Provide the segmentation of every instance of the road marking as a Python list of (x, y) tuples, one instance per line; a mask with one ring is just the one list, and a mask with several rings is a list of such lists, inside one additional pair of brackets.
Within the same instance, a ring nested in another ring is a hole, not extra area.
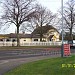
[(3, 64), (10, 62), (7, 60), (3, 60), (5, 61), (0, 61), (0, 65)]

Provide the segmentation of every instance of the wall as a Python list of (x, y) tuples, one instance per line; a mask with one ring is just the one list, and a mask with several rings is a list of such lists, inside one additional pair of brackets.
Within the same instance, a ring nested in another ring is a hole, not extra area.
[(20, 43), (31, 42), (31, 38), (21, 38), (20, 41)]

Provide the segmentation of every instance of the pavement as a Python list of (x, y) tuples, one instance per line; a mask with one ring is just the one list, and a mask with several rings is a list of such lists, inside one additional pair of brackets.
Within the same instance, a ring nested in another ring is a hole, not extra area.
[(10, 70), (15, 68), (16, 67), (21, 65), (22, 64), (26, 63), (40, 60), (45, 59), (57, 57), (60, 57), (60, 53), (59, 55), (55, 55), (49, 56), (51, 55), (43, 56), (37, 56), (33, 57), (23, 58), (11, 59), (4, 60), (0, 60), (0, 75), (2, 75), (6, 72), (10, 71)]
[[(55, 50), (53, 49), (52, 51), (48, 49), (47, 50), (41, 49), (34, 50), (36, 49), (32, 50), (31, 49), (29, 50), (15, 50), (11, 51), (13, 50), (4, 51), (0, 51), (0, 75), (2, 75), (7, 72), (11, 70), (12, 69), (13, 69), (18, 66), (25, 63), (36, 61), (49, 58), (60, 57), (61, 55), (60, 50)], [(75, 53), (75, 49), (72, 49), (71, 52), (74, 53)]]
[(56, 55), (61, 53), (60, 50), (52, 50), (38, 49), (29, 49), (25, 50), (9, 50), (5, 51), (7, 50), (0, 51), (0, 60), (7, 59), (21, 58), (30, 57), (41, 56), (52, 55)]

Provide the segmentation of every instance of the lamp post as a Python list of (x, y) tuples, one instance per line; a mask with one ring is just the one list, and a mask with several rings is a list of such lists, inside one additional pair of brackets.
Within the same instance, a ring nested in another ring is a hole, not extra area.
[(61, 57), (63, 57), (64, 52), (63, 54), (64, 50), (63, 45), (63, 0), (61, 0), (61, 6), (62, 18), (62, 44), (61, 53)]

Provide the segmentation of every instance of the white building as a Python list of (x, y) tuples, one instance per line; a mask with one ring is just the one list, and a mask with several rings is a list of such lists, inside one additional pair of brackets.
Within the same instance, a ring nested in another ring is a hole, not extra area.
[[(58, 31), (57, 32), (57, 28), (56, 30), (53, 26), (47, 25), (48, 26), (43, 26), (42, 29), (43, 36), (42, 39), (44, 42), (57, 41), (59, 41), (59, 35), (60, 35)], [(41, 30), (40, 29), (42, 28), (39, 27), (37, 28), (30, 34), (21, 34), (23, 33), (19, 34), (20, 43), (25, 43), (28, 42), (26, 43), (31, 42), (40, 42), (40, 34)], [(2, 34), (0, 36), (0, 42), (5, 42), (3, 43), (7, 42), (11, 42), (12, 44), (17, 42), (17, 34), (15, 33), (12, 33), (8, 34), (4, 34), (6, 35)]]

